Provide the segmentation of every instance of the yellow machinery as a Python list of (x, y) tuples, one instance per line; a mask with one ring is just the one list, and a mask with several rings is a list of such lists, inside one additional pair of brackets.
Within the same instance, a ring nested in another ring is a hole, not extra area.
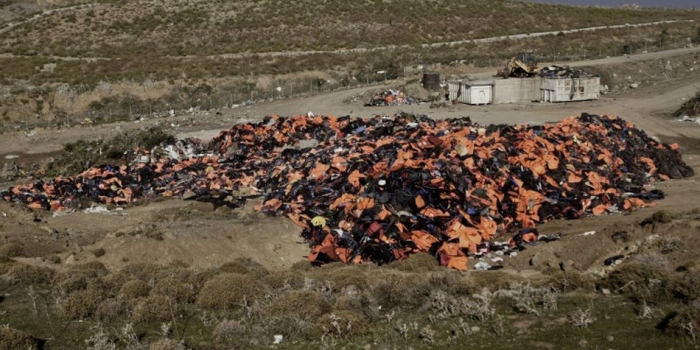
[(533, 53), (527, 52), (517, 53), (517, 55), (509, 60), (505, 68), (497, 72), (497, 76), (500, 76), (504, 78), (515, 77), (521, 78), (528, 77), (538, 74), (538, 63)]

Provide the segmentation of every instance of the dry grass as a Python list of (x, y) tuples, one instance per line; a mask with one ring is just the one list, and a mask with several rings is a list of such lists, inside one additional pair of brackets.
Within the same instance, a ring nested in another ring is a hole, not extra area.
[(128, 309), (126, 303), (121, 299), (117, 299), (111, 298), (102, 301), (98, 307), (95, 312), (95, 316), (99, 321), (104, 322), (112, 322), (116, 320), (122, 319), (127, 313)]
[(389, 266), (396, 269), (403, 271), (416, 273), (433, 271), (440, 267), (438, 262), (436, 258), (431, 255), (426, 253), (420, 252), (420, 253), (411, 255), (408, 259), (398, 261), (391, 264)]
[(216, 310), (231, 310), (239, 307), (244, 298), (249, 301), (257, 300), (264, 296), (265, 292), (264, 286), (255, 279), (248, 275), (230, 274), (221, 274), (208, 281), (204, 286), (197, 297), (197, 305), (205, 309)]
[(354, 311), (342, 310), (338, 310), (323, 316), (317, 321), (317, 326), (324, 330), (324, 335), (332, 338), (345, 339), (366, 334), (369, 330), (369, 325), (367, 319), (362, 315)]
[(294, 270), (288, 270), (286, 271), (274, 271), (269, 274), (262, 279), (262, 282), (268, 285), (273, 289), (282, 289), (286, 288), (291, 289), (298, 289), (302, 287), (304, 283), (304, 277), (302, 273), (298, 271)]
[(224, 264), (219, 267), (219, 271), (223, 273), (251, 274), (257, 278), (261, 278), (265, 276), (270, 273), (264, 267), (257, 262), (249, 258), (237, 258), (236, 260)]
[(164, 322), (180, 316), (184, 309), (182, 304), (179, 304), (170, 298), (162, 295), (152, 295), (147, 298), (140, 299), (136, 304), (133, 311), (133, 319), (137, 322)]
[(15, 279), (17, 283), (25, 285), (38, 284), (50, 284), (56, 271), (44, 267), (40, 267), (24, 264), (13, 264), (7, 273), (7, 275)]
[(152, 295), (161, 295), (169, 298), (178, 303), (190, 303), (194, 302), (195, 296), (193, 286), (185, 283), (182, 280), (174, 278), (168, 278), (158, 281), (151, 292)]
[(565, 272), (558, 272), (552, 275), (544, 285), (548, 285), (557, 290), (564, 293), (578, 290), (587, 291), (591, 291), (595, 289), (595, 280), (592, 276), (573, 271), (569, 271)]
[(140, 280), (131, 280), (123, 284), (120, 291), (120, 295), (127, 300), (129, 300), (148, 296), (150, 292), (150, 288), (147, 283)]
[(8, 327), (0, 326), (0, 349), (39, 349), (39, 342), (34, 338), (30, 335), (26, 333), (19, 330)]
[(614, 271), (602, 282), (602, 286), (629, 296), (632, 300), (639, 303), (644, 302), (654, 305), (672, 298), (672, 292), (669, 278), (669, 272), (663, 268), (655, 265), (636, 263), (631, 263), (625, 265)]
[(267, 308), (267, 311), (270, 315), (277, 316), (296, 315), (308, 319), (314, 319), (330, 311), (331, 306), (322, 293), (306, 291), (295, 291), (287, 291), (274, 299)]
[(25, 252), (23, 248), (19, 245), (15, 243), (9, 243), (4, 245), (0, 246), (0, 256), (8, 257), (11, 258), (15, 257), (24, 256)]
[(311, 278), (320, 281), (328, 281), (333, 289), (335, 291), (339, 291), (348, 286), (353, 285), (362, 289), (368, 285), (367, 274), (363, 269), (358, 266), (353, 265), (349, 266), (342, 266), (334, 265), (328, 268), (324, 267), (316, 269), (309, 274)]
[(102, 301), (103, 295), (103, 291), (97, 288), (91, 286), (84, 290), (80, 290), (70, 293), (66, 299), (62, 303), (59, 311), (62, 317), (72, 320), (84, 319), (95, 314)]

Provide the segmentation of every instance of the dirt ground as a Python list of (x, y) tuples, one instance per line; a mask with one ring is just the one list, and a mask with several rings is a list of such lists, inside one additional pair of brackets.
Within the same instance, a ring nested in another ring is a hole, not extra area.
[[(108, 214), (75, 212), (59, 216), (46, 212), (33, 212), (21, 206), (0, 202), (0, 244), (15, 242), (25, 246), (27, 258), (17, 258), (27, 263), (59, 267), (46, 258), (52, 255), (60, 257), (61, 265), (99, 260), (112, 270), (130, 263), (168, 263), (179, 261), (194, 267), (213, 267), (240, 257), (254, 258), (269, 269), (283, 269), (305, 258), (309, 247), (299, 238), (299, 229), (286, 219), (267, 217), (252, 210), (253, 202), (238, 210), (214, 209), (208, 204), (176, 200), (164, 200), (137, 206)], [(256, 120), (270, 114), (291, 115), (308, 113), (368, 117), (401, 111), (445, 118), (469, 116), (480, 124), (505, 123), (537, 123), (554, 122), (583, 112), (618, 115), (663, 141), (678, 142), (687, 163), (700, 173), (700, 125), (676, 121), (670, 117), (671, 113), (700, 89), (700, 69), (682, 76), (617, 94), (606, 95), (597, 101), (575, 103), (480, 106), (455, 105), (431, 110), (428, 104), (392, 107), (364, 107), (357, 103), (350, 104), (345, 101), (371, 88), (348, 90), (304, 98), (225, 110), (219, 115), (180, 116), (161, 120), (73, 128), (66, 130), (37, 130), (32, 136), (21, 133), (7, 134), (0, 136), (0, 162), (23, 164), (55, 154), (64, 143), (82, 138), (107, 137), (119, 132), (158, 123), (182, 137), (210, 138), (233, 123)], [(574, 221), (557, 221), (541, 226), (541, 234), (562, 233), (562, 240), (530, 248), (515, 257), (506, 257), (503, 266), (516, 273), (525, 273), (529, 270), (568, 269), (605, 274), (603, 260), (614, 255), (639, 256), (647, 249), (666, 242), (670, 236), (682, 237), (683, 247), (667, 257), (674, 267), (681, 267), (696, 259), (694, 252), (700, 245), (697, 233), (700, 216), (683, 216), (684, 220), (644, 227), (639, 223), (660, 209), (674, 214), (700, 210), (700, 185), (695, 177), (655, 184), (668, 195), (657, 206), (628, 214), (611, 215)], [(612, 241), (611, 234), (624, 231), (630, 236), (624, 241)], [(595, 231), (594, 235), (581, 235), (588, 231)], [(20, 157), (8, 159), (11, 154)]]

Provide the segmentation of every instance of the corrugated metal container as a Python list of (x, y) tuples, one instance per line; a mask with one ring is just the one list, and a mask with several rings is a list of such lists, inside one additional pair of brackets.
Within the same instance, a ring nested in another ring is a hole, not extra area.
[(544, 102), (563, 102), (574, 101), (597, 100), (600, 96), (600, 77), (592, 78), (579, 78), (543, 79), (541, 86), (541, 100)]
[(469, 81), (465, 82), (459, 81), (448, 82), (448, 88), (450, 101), (474, 105), (483, 105), (492, 103), (493, 91), (493, 82), (489, 81)]

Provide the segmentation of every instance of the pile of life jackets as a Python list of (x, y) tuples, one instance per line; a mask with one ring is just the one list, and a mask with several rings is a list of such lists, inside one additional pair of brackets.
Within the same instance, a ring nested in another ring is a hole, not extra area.
[[(627, 211), (652, 205), (664, 196), (662, 192), (648, 188), (654, 181), (692, 176), (694, 171), (683, 162), (677, 146), (660, 143), (621, 118), (584, 114), (554, 124), (536, 125), (499, 125), (481, 126), (466, 118), (439, 120), (407, 114), (367, 119), (326, 116), (265, 117), (260, 123), (240, 124), (220, 133), (193, 158), (151, 156), (147, 162), (138, 156), (129, 165), (96, 167), (70, 178), (58, 178), (14, 187), (0, 193), (5, 200), (25, 203), (32, 208), (58, 211), (73, 207), (81, 200), (120, 205), (158, 196), (191, 198), (234, 207), (242, 206), (251, 195), (265, 197), (257, 209), (271, 215), (284, 215), (302, 228), (302, 235), (310, 245), (309, 261), (318, 264), (339, 261), (347, 263), (375, 262), (381, 264), (402, 259), (417, 251), (432, 253), (443, 265), (458, 269), (467, 269), (469, 256), (482, 253), (493, 239), (519, 232), (509, 240), (513, 246), (537, 240), (535, 225), (555, 219), (569, 219)], [(318, 140), (315, 147), (294, 149), (300, 140)], [(248, 198), (237, 195), (244, 188), (251, 194)]]

